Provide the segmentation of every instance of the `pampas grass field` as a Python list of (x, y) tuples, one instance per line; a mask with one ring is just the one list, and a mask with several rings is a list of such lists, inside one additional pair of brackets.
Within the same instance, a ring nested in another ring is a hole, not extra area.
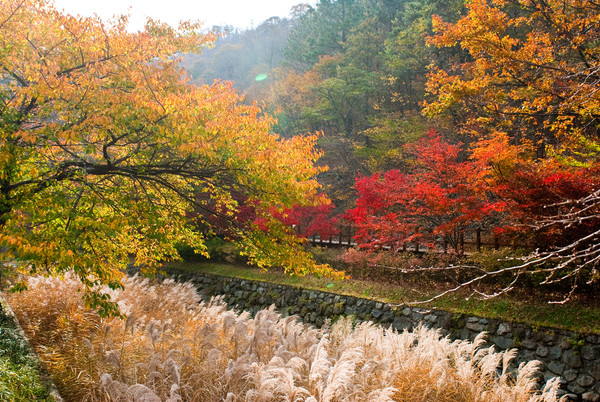
[(353, 328), (351, 319), (343, 318), (321, 330), (298, 322), (294, 317), (283, 317), (272, 309), (260, 311), (254, 318), (228, 310), (221, 300), (215, 298), (209, 303), (202, 302), (192, 284), (181, 284), (168, 280), (159, 284), (137, 277), (127, 279), (124, 291), (111, 291), (112, 299), (118, 302), (127, 319), (103, 318), (82, 305), (79, 281), (68, 276), (61, 279), (37, 277), (29, 278), (28, 291), (11, 295), (9, 301), (64, 398), (69, 401), (324, 401), (555, 401), (558, 382), (552, 381), (539, 391), (536, 361), (512, 367), (515, 351), (497, 352), (484, 346), (483, 335), (473, 342), (451, 341), (434, 330), (418, 328), (412, 332), (399, 333), (368, 323), (362, 323)]

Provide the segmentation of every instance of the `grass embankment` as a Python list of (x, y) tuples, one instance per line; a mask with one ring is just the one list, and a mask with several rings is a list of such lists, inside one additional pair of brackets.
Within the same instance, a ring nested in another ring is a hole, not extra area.
[[(593, 333), (600, 334), (600, 305), (591, 299), (576, 298), (565, 304), (549, 304), (552, 295), (529, 289), (514, 291), (496, 298), (485, 300), (470, 297), (471, 293), (466, 290), (447, 295), (430, 303), (422, 304), (423, 307), (439, 309), (487, 318), (526, 323), (535, 327), (548, 327), (572, 330), (581, 333)], [(210, 262), (178, 262), (165, 265), (179, 269), (274, 283), (372, 299), (396, 305), (406, 304), (418, 300), (425, 300), (440, 293), (443, 286), (429, 281), (421, 285), (416, 280), (401, 285), (383, 281), (350, 279), (332, 282), (325, 278), (291, 276), (277, 270), (266, 271), (242, 265)]]
[(37, 366), (37, 362), (25, 340), (20, 335), (15, 322), (14, 317), (6, 313), (6, 308), (0, 295), (0, 400), (5, 401), (54, 401), (49, 392), (44, 385), (41, 379)]

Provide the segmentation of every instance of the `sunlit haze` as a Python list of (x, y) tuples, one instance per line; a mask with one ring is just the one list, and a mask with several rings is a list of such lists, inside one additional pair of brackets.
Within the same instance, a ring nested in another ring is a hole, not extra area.
[(289, 16), (291, 8), (295, 5), (301, 3), (315, 4), (317, 0), (259, 0), (255, 1), (243, 0), (194, 0), (103, 0), (99, 1), (81, 0), (55, 0), (55, 6), (59, 9), (64, 9), (67, 13), (88, 16), (95, 14), (103, 18), (108, 18), (115, 15), (130, 14), (130, 29), (135, 30), (142, 28), (147, 16), (176, 26), (182, 20), (198, 20), (203, 21), (206, 28), (215, 25), (229, 25), (241, 28), (250, 28), (273, 16), (285, 17)]

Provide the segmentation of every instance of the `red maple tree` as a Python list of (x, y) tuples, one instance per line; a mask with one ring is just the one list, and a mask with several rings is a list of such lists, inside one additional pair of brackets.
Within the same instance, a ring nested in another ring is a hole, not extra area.
[(362, 248), (371, 249), (390, 248), (393, 252), (403, 248), (407, 242), (417, 242), (424, 243), (431, 247), (448, 243), (459, 253), (460, 233), (466, 229), (481, 225), (483, 219), (502, 209), (504, 204), (500, 201), (489, 200), (479, 186), (478, 181), (480, 165), (468, 160), (462, 155), (461, 144), (452, 144), (442, 139), (435, 130), (431, 130), (414, 145), (409, 145), (409, 151), (414, 157), (415, 163), (411, 172), (405, 173), (395, 170), (369, 176), (358, 177), (355, 184), (358, 196), (356, 208), (349, 210), (346, 215), (357, 225), (356, 239)]

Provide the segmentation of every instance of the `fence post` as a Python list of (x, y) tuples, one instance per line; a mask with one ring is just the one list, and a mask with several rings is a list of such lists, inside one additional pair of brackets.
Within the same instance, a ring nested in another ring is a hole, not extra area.
[(347, 242), (349, 248), (351, 245), (351, 229), (349, 224), (347, 227)]
[(499, 250), (500, 247), (499, 238), (497, 234), (494, 234), (494, 246), (495, 250)]

